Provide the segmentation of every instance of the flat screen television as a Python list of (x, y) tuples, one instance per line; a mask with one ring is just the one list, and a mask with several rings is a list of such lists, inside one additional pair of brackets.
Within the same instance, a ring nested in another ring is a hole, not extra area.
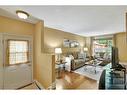
[(112, 47), (112, 69), (114, 69), (118, 67), (119, 63), (119, 57), (117, 56), (119, 56), (118, 52), (118, 48), (114, 47)]

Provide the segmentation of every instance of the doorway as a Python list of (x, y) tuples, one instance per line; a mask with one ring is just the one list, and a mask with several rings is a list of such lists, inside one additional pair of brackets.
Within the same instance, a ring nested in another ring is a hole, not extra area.
[(33, 55), (32, 48), (32, 37), (28, 36), (24, 36), (16, 35), (1, 33), (0, 36), (0, 68), (0, 89), (17, 89), (28, 84), (32, 83), (33, 79), (33, 74), (32, 55)]

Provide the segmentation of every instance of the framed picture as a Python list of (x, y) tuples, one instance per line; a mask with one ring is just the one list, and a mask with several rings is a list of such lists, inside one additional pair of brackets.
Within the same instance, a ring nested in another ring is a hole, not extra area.
[(63, 44), (64, 47), (70, 47), (70, 40), (66, 39), (64, 39)]
[(63, 47), (74, 48), (79, 47), (80, 46), (79, 42), (78, 42), (75, 40), (64, 39), (63, 43)]

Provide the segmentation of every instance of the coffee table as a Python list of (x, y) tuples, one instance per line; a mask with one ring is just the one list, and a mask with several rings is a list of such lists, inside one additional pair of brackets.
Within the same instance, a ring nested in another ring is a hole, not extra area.
[(95, 75), (97, 72), (96, 68), (102, 61), (95, 60), (91, 60), (91, 61), (85, 63), (84, 70), (87, 70), (87, 66), (91, 66), (95, 69), (94, 70)]

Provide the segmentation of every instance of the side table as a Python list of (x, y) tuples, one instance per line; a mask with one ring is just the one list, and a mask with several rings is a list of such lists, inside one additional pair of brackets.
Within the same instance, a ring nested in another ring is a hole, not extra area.
[[(57, 77), (55, 78), (61, 78), (62, 76), (62, 69), (65, 70), (65, 63), (67, 62), (56, 62), (57, 68), (58, 66), (57, 73)], [(63, 66), (64, 67), (61, 66), (62, 64)]]

